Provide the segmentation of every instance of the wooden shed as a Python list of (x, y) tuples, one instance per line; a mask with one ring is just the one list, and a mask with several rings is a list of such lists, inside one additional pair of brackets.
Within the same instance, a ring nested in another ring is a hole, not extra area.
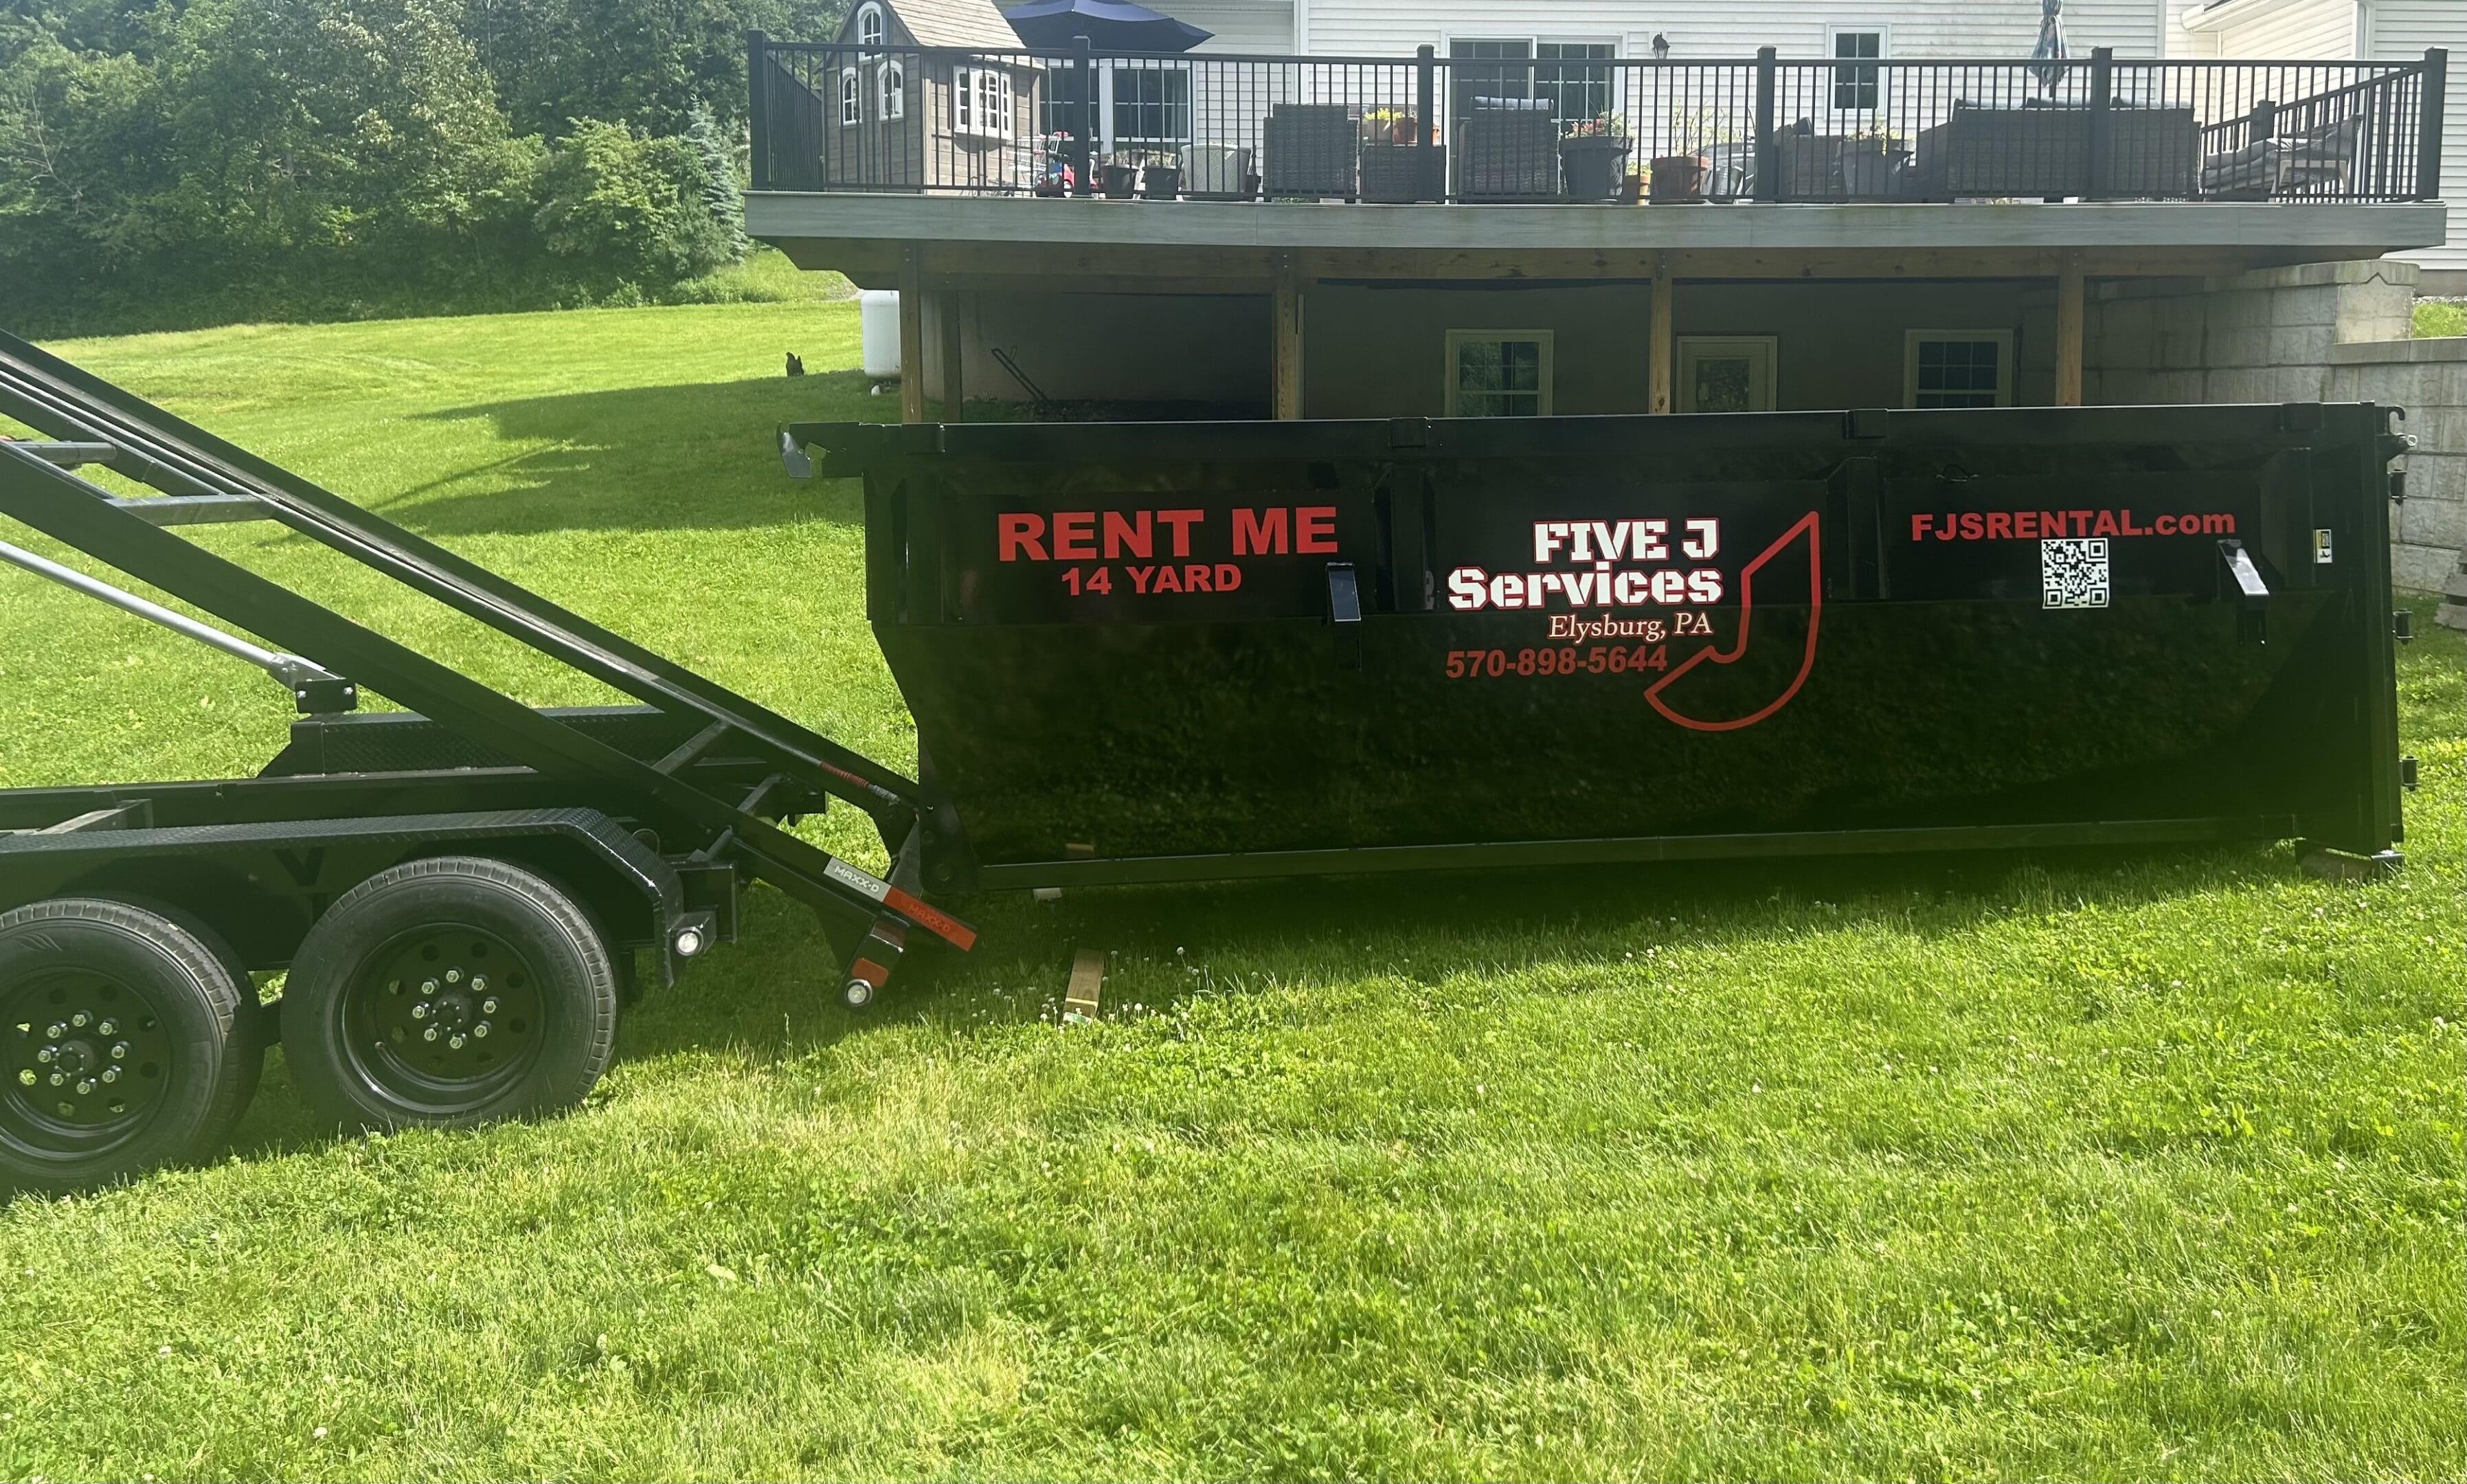
[(826, 112), (822, 149), (824, 178), (834, 188), (904, 191), (956, 186), (998, 193), (1024, 192), (1032, 186), (1040, 162), (1036, 90), (1043, 71), (1021, 53), (1022, 42), (990, 0), (858, 0), (834, 39), (856, 50), (835, 54), (836, 78), (819, 80)]

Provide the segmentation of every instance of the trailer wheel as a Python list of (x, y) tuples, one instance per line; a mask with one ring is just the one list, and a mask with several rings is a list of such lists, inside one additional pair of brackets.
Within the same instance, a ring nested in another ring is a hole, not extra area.
[(559, 1110), (577, 1104), (604, 1071), (613, 1052), (621, 980), (611, 952), (586, 912), (555, 885), (524, 868), (479, 856), (444, 856), (411, 861), (379, 873), (344, 894), (311, 929), (294, 961), (281, 1021), (286, 1058), (301, 1091), (320, 1117), (337, 1127), (389, 1130), (410, 1126), (457, 1127)]
[(6, 1047), (0, 1078), (0, 1177), (19, 1188), (57, 1192), (77, 1190), (200, 1154), (222, 1140), (249, 1100), (260, 1058), (254, 992), (226, 950), (179, 920), (119, 901), (64, 897), (0, 913), (0, 1044)]

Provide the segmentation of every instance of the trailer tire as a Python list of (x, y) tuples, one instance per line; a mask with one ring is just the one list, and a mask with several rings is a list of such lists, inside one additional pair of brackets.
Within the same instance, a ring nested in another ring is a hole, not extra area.
[(250, 1100), (261, 1060), (254, 991), (227, 948), (181, 918), (104, 898), (59, 898), (0, 913), (0, 1041), (8, 1044), (10, 1063), (0, 1075), (0, 1181), (18, 1189), (66, 1193), (196, 1157), (219, 1144)]
[(460, 856), (422, 858), (381, 871), (343, 895), (310, 930), (293, 964), (280, 1025), (293, 1080), (321, 1121), (340, 1129), (388, 1130), (410, 1127), (456, 1128), (557, 1112), (580, 1103), (612, 1057), (620, 1005), (620, 974), (611, 951), (587, 912), (556, 885), (527, 869), (491, 858)]

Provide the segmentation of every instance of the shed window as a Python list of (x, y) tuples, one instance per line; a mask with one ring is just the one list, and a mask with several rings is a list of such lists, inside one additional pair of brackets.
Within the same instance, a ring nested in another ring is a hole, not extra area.
[(862, 90), (858, 72), (853, 66), (843, 70), (840, 80), (840, 121), (843, 126), (855, 126), (862, 122)]
[(1446, 337), (1445, 414), (1454, 417), (1517, 417), (1549, 416), (1551, 410), (1553, 335), (1550, 331), (1450, 331)]
[(905, 117), (906, 93), (904, 65), (897, 60), (884, 62), (879, 70), (880, 117), (886, 120), (899, 120)]
[(856, 36), (859, 44), (870, 48), (880, 47), (885, 39), (885, 23), (884, 12), (879, 5), (868, 3), (859, 9), (856, 21)]
[(953, 88), (953, 127), (956, 134), (1006, 139), (1014, 137), (1014, 82), (1009, 73), (1002, 68), (956, 68)]
[(2010, 331), (1912, 331), (1908, 333), (1906, 351), (1906, 402), (1913, 408), (1953, 408), (2006, 406), (2011, 404), (2013, 335)]

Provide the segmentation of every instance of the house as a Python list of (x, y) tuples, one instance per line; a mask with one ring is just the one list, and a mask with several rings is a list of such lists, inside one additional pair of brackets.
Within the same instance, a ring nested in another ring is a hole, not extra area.
[[(758, 129), (747, 228), (802, 264), (902, 292), (904, 416), (922, 420), (928, 395), (1103, 400), (1279, 417), (1360, 418), (2320, 399), (2365, 396), (2422, 409), (2457, 395), (2457, 367), (2352, 362), (2355, 347), (2403, 341), (2420, 266), (2390, 256), (2442, 248), (2445, 54), (2298, 60), (2173, 57), (2183, 0), (2067, 0), (2068, 59), (2032, 61), (2042, 0), (1771, 0), (1685, 8), (1615, 0), (1505, 6), (1433, 0), (1185, 0), (1173, 10), (1217, 36), (1186, 57), (1051, 55), (885, 44), (917, 70), (999, 65), (1044, 78), (1002, 166), (828, 173), (814, 142)], [(835, 76), (875, 55), (857, 44), (756, 40), (757, 124), (816, 105), (782, 80)], [(1179, 166), (1176, 199), (1042, 199), (1021, 184), (1110, 160)], [(2467, 499), (2442, 479), (2418, 482), (2404, 578), (2438, 587)]]
[[(2286, 59), (2344, 58), (2407, 59), (2433, 47), (2467, 56), (2467, 0), (2176, 0), (2178, 13), (2168, 33), (2168, 56), (2206, 58), (2261, 57)], [(2423, 291), (2467, 295), (2467, 77), (2447, 90), (2440, 194), (2450, 203), (2449, 242), (2442, 247), (2398, 255), (2424, 266)]]

